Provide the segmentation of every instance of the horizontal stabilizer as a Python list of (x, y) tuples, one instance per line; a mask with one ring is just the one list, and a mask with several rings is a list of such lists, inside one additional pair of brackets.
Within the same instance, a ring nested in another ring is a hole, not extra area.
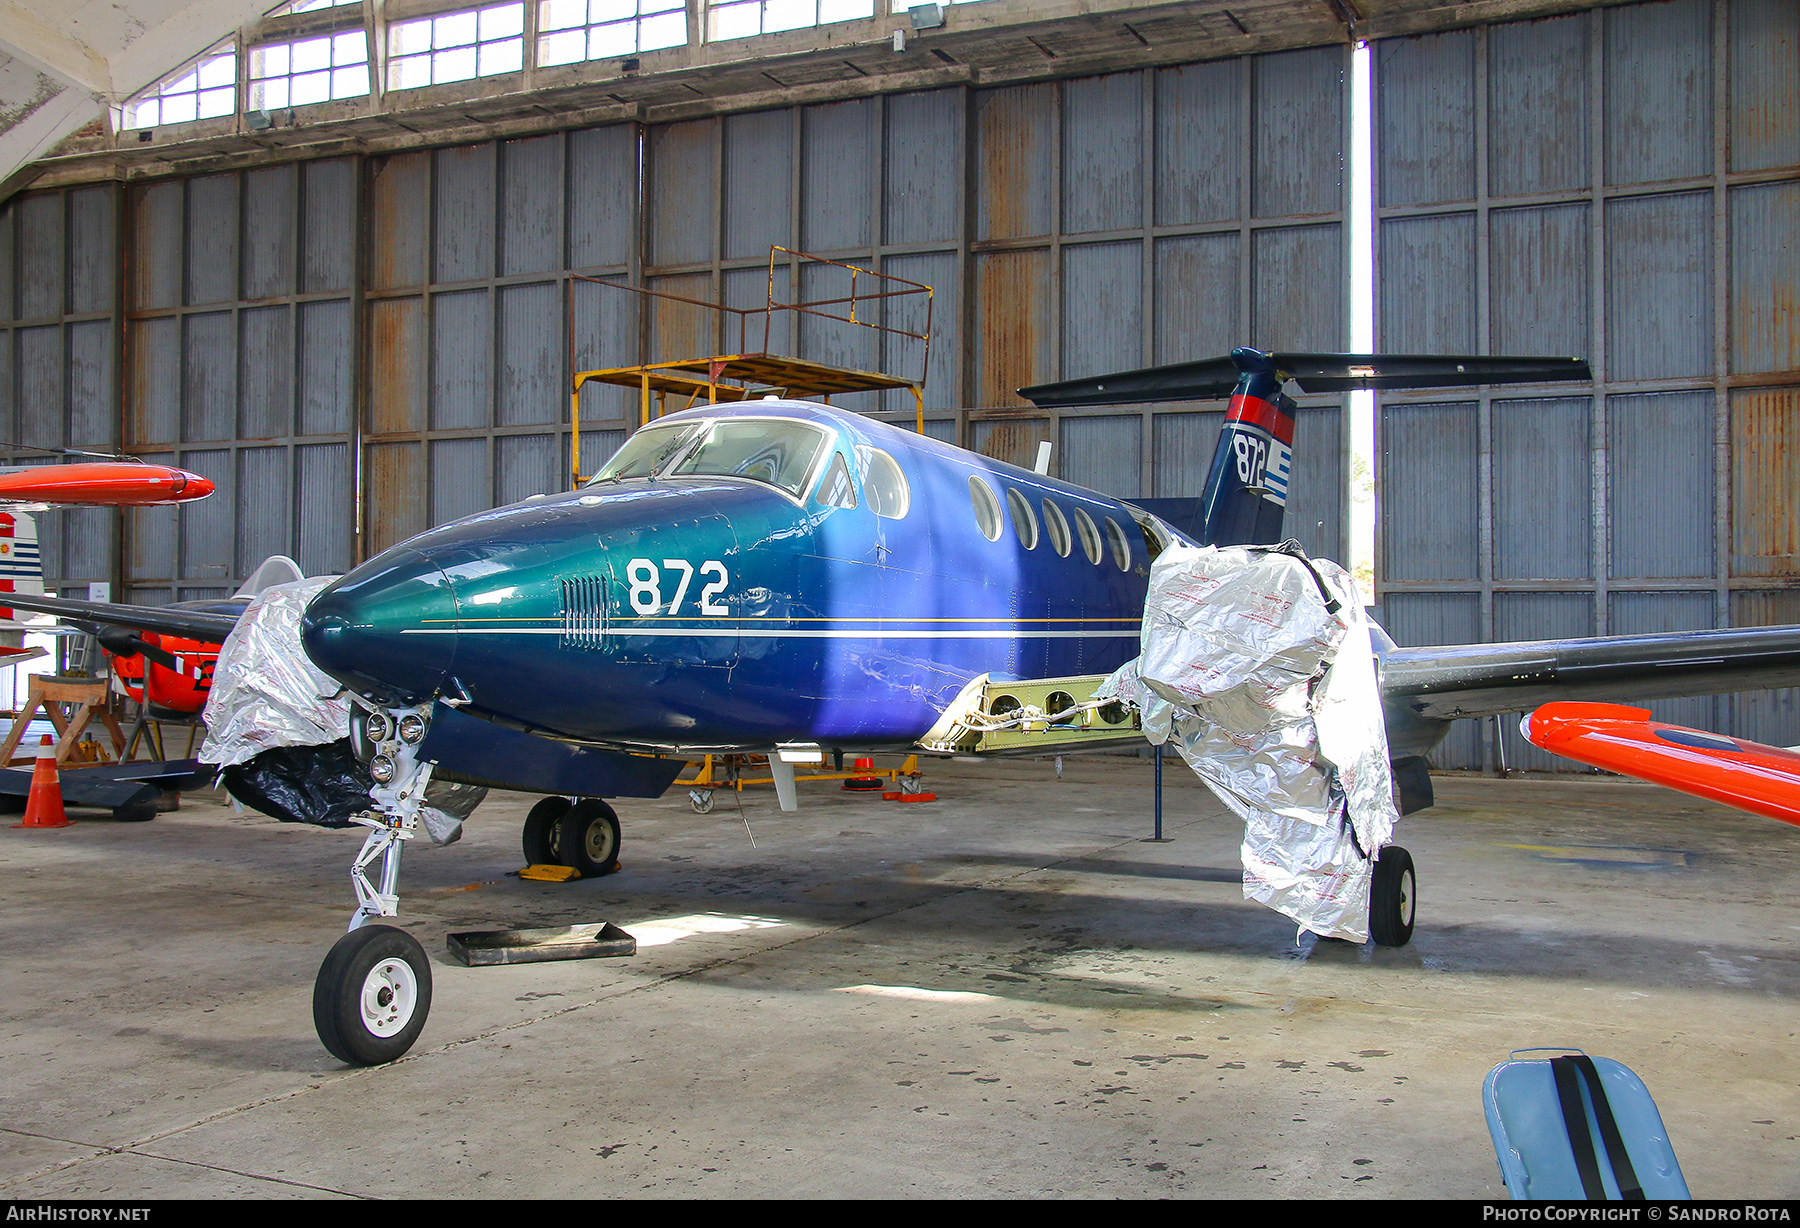
[(1242, 347), (1230, 356), (1120, 372), (1023, 388), (1019, 394), (1041, 407), (1070, 407), (1221, 398), (1231, 394), (1244, 374), (1266, 370), (1281, 380), (1293, 379), (1305, 393), (1315, 393), (1363, 389), (1383, 390), (1591, 380), (1591, 370), (1584, 360), (1566, 357), (1395, 355), (1280, 352), (1266, 353)]
[(70, 621), (128, 627), (143, 631), (171, 634), (210, 643), (221, 643), (236, 624), (236, 616), (195, 610), (145, 606), (18, 594), (8, 594), (5, 599), (9, 606), (34, 612), (52, 614)]
[(1430, 719), (1443, 720), (1528, 711), (1553, 701), (1628, 700), (1712, 694), (1800, 685), (1800, 626), (1776, 626), (1536, 642), (1391, 649), (1383, 655), (1381, 673), (1384, 697)]

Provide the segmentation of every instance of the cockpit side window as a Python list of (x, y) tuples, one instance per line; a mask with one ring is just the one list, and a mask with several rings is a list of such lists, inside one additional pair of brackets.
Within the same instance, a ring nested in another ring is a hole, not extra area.
[(877, 516), (902, 520), (908, 514), (910, 503), (910, 490), (903, 471), (893, 457), (885, 452), (866, 445), (858, 445), (857, 455), (862, 468), (863, 491), (869, 507)]
[(808, 424), (772, 419), (747, 420), (721, 420), (713, 422), (708, 436), (676, 463), (670, 472), (675, 475), (709, 475), (741, 477), (769, 483), (800, 497), (815, 462), (826, 443), (825, 434)]
[(834, 454), (815, 496), (818, 502), (826, 506), (854, 509), (857, 505), (857, 496), (842, 454)]

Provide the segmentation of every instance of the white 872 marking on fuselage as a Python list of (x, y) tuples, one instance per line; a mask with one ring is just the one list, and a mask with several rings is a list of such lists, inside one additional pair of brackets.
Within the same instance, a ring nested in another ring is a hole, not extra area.
[[(633, 611), (643, 618), (659, 614), (678, 615), (696, 572), (705, 580), (709, 575), (717, 578), (703, 585), (697, 601), (697, 614), (703, 616), (725, 616), (729, 612), (727, 606), (715, 600), (729, 585), (729, 572), (719, 560), (706, 560), (697, 568), (685, 559), (663, 559), (660, 568), (649, 558), (633, 558), (626, 566), (625, 577), (629, 586), (628, 598)], [(662, 590), (663, 568), (681, 573), (673, 598), (664, 610)]]

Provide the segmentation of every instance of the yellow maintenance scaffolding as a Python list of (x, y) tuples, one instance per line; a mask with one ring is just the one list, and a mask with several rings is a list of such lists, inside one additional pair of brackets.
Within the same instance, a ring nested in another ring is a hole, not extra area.
[[(669, 397), (677, 398), (675, 410), (779, 395), (792, 398), (820, 397), (894, 389), (910, 390), (915, 402), (915, 429), (924, 433), (922, 384), (928, 369), (933, 289), (928, 285), (773, 245), (770, 256), (766, 305), (754, 308), (737, 308), (662, 291), (579, 275), (572, 279), (638, 295), (657, 304), (680, 304), (717, 314), (712, 333), (717, 341), (729, 342), (736, 322), (737, 352), (575, 372), (571, 397), (571, 474), (576, 485), (585, 480), (580, 463), (580, 405), (582, 389), (589, 381), (636, 389), (639, 394), (638, 426), (670, 412)], [(920, 343), (922, 354), (918, 378), (862, 370), (769, 352), (771, 324), (777, 312), (825, 319)], [(777, 268), (787, 271), (792, 284), (799, 284), (802, 267), (834, 268), (848, 275), (849, 293), (827, 298), (789, 302), (776, 298)], [(923, 299), (923, 330), (915, 331), (887, 322), (890, 303)], [(571, 367), (577, 366), (573, 295), (568, 302)], [(751, 351), (752, 318), (761, 317), (761, 349)]]

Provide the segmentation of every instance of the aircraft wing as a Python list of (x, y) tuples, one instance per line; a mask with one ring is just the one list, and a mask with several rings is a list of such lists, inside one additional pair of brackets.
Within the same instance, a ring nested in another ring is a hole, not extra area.
[(1553, 703), (1540, 708), (1522, 721), (1521, 731), (1536, 745), (1576, 761), (1631, 776), (1800, 826), (1800, 755), (1788, 750), (1655, 721), (1648, 710), (1607, 704)]
[(1382, 660), (1383, 695), (1390, 705), (1400, 704), (1419, 717), (1440, 721), (1530, 710), (1557, 700), (1622, 700), (1704, 695), (1800, 685), (1800, 625), (1499, 644), (1389, 649)]
[(8, 607), (52, 614), (73, 622), (128, 627), (143, 631), (171, 634), (210, 643), (221, 643), (236, 624), (236, 616), (191, 609), (155, 607), (20, 594), (5, 594)]

